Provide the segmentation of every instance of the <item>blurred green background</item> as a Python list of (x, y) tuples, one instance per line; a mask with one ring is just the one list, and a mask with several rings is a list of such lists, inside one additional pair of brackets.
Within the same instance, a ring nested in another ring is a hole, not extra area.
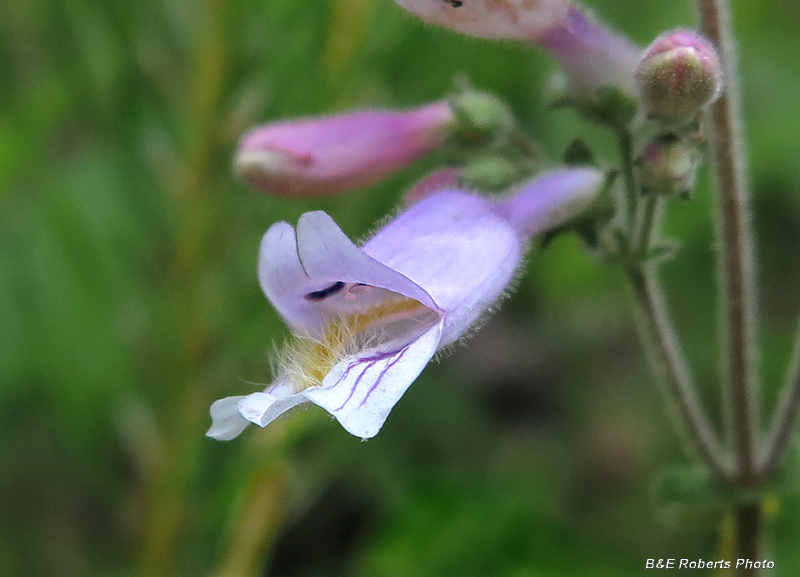
[[(354, 238), (362, 237), (393, 207), (405, 187), (437, 164), (428, 159), (378, 186), (333, 199), (281, 200), (251, 193), (231, 175), (231, 156), (239, 135), (256, 122), (370, 106), (408, 107), (437, 99), (448, 92), (459, 74), (509, 102), (552, 159), (578, 134), (615, 159), (608, 136), (567, 111), (549, 111), (548, 81), (556, 66), (546, 55), (524, 46), (471, 39), (418, 23), (388, 0), (6, 0), (0, 4), (0, 576), (457, 576), (642, 575), (646, 558), (731, 559), (730, 520), (722, 508), (658, 508), (649, 495), (652, 482), (665, 467), (687, 462), (638, 344), (622, 274), (589, 258), (575, 238), (559, 238), (545, 251), (533, 251), (516, 292), (467, 345), (427, 369), (396, 407), (379, 437), (362, 444), (314, 406), (224, 444), (205, 438), (211, 401), (252, 391), (271, 377), (269, 353), (287, 332), (257, 286), (254, 263), (260, 237), (271, 223), (323, 208)], [(800, 301), (800, 183), (798, 101), (800, 90), (800, 6), (793, 0), (758, 2), (734, 1), (750, 147), (759, 266), (764, 415), (768, 414), (788, 360)], [(685, 248), (662, 272), (689, 358), (714, 416), (719, 419), (712, 205), (705, 174), (693, 202), (673, 202), (665, 230)], [(594, 0), (595, 11), (643, 46), (665, 28), (693, 25), (694, 15), (689, 1)], [(772, 575), (798, 575), (800, 563), (800, 499), (790, 494), (768, 497), (766, 556), (777, 564)]]

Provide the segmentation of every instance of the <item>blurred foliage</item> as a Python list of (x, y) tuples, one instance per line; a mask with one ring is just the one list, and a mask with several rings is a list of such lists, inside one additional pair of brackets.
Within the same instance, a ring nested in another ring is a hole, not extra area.
[[(724, 510), (694, 508), (666, 518), (648, 499), (650, 483), (664, 466), (686, 461), (634, 335), (626, 290), (618, 271), (589, 259), (575, 238), (559, 238), (544, 252), (534, 251), (517, 291), (468, 345), (428, 369), (396, 408), (380, 436), (366, 444), (350, 437), (314, 406), (226, 444), (205, 439), (209, 405), (215, 398), (252, 391), (270, 378), (269, 350), (286, 332), (257, 286), (254, 265), (259, 238), (270, 224), (313, 208), (326, 210), (356, 239), (393, 208), (403, 189), (436, 164), (427, 160), (378, 186), (336, 199), (284, 200), (253, 194), (233, 179), (228, 165), (236, 139), (255, 122), (369, 106), (410, 106), (443, 97), (459, 75), (508, 101), (551, 158), (559, 158), (577, 136), (614, 162), (609, 136), (567, 111), (550, 111), (549, 78), (556, 68), (545, 55), (518, 44), (481, 41), (419, 24), (388, 0), (209, 0), (205, 2), (169, 0), (7, 0), (0, 7), (0, 569), (8, 576), (218, 575), (223, 576), (639, 575), (647, 558), (719, 558), (729, 551)], [(769, 414), (788, 359), (800, 301), (800, 165), (795, 158), (800, 131), (796, 113), (800, 13), (792, 1), (756, 2), (734, 1), (750, 144), (763, 324), (761, 366)], [(719, 406), (712, 220), (705, 179), (692, 202), (672, 204), (666, 230), (684, 249), (663, 272), (685, 346), (708, 403)], [(692, 26), (691, 2), (593, 1), (595, 11), (643, 45), (667, 27)], [(800, 498), (780, 494), (769, 501), (767, 557), (776, 561), (775, 575), (796, 575), (800, 568)]]

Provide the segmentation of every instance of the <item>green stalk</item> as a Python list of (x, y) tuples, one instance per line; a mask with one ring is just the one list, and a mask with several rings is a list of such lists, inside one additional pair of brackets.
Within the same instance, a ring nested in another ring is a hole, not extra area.
[[(756, 485), (759, 481), (755, 454), (758, 410), (758, 384), (755, 366), (755, 320), (752, 238), (748, 208), (749, 194), (745, 174), (746, 162), (742, 132), (739, 88), (736, 78), (736, 59), (728, 0), (697, 0), (702, 30), (717, 47), (724, 67), (725, 91), (714, 104), (711, 112), (717, 188), (719, 195), (719, 265), (724, 311), (723, 335), (727, 335), (723, 363), (727, 371), (734, 445), (737, 462), (737, 484), (744, 487)], [(744, 558), (759, 559), (762, 527), (760, 505), (744, 504), (737, 507), (737, 556)], [(758, 569), (739, 570), (737, 575), (757, 576)]]

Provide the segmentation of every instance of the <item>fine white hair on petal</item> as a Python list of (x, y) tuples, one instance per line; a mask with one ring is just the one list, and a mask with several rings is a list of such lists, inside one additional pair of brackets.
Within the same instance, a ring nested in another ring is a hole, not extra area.
[(399, 351), (383, 352), (378, 350), (364, 351), (354, 357), (350, 357), (337, 364), (325, 379), (321, 387), (313, 387), (303, 392), (306, 397), (332, 414), (349, 433), (363, 439), (372, 438), (377, 434), (394, 406), (432, 358), (438, 348), (442, 331), (441, 321)]
[(241, 415), (238, 408), (238, 402), (244, 397), (240, 396), (231, 396), (216, 401), (211, 405), (210, 412), (212, 420), (212, 425), (205, 436), (224, 441), (230, 440), (236, 437), (244, 430), (248, 423)]
[(462, 0), (458, 1), (434, 0), (394, 0), (398, 4), (419, 17), (426, 22), (435, 24), (477, 37), (503, 39), (534, 40), (544, 31), (559, 24), (567, 17), (569, 6), (568, 0)]

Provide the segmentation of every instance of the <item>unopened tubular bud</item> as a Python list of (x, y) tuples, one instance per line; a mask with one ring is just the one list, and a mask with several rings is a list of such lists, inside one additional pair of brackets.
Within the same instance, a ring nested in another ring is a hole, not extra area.
[(398, 4), (424, 21), (477, 37), (499, 39), (533, 40), (544, 31), (559, 23), (566, 17), (569, 7), (569, 0), (394, 0)]
[(605, 176), (601, 171), (591, 168), (573, 168), (559, 170), (543, 174), (520, 185), (517, 191), (499, 202), (497, 211), (508, 220), (523, 237), (529, 237), (561, 226), (584, 215), (594, 207), (604, 186)]
[(677, 122), (691, 120), (699, 114), (703, 106), (714, 101), (721, 91), (722, 83), (722, 69), (715, 50), (709, 42), (695, 32), (684, 30), (678, 30), (666, 33), (658, 37), (646, 50), (636, 70), (635, 78), (639, 95), (646, 111), (650, 117), (670, 122)]
[(567, 76), (569, 96), (580, 101), (595, 100), (602, 88), (613, 88), (628, 96), (633, 97), (635, 93), (633, 74), (639, 58), (640, 50), (623, 37), (594, 19), (589, 17), (576, 7), (570, 7), (567, 18), (543, 32), (534, 42), (545, 49), (560, 62)]
[(264, 125), (251, 131), (241, 141), (234, 161), (236, 173), (249, 185), (259, 190), (283, 196), (298, 197), (334, 194), (373, 184), (432, 152), (442, 145), (454, 127), (456, 121), (447, 102), (439, 102), (407, 111), (371, 110), (314, 118), (293, 120)]
[(462, 138), (469, 140), (471, 136), (480, 140), (500, 133), (511, 128), (514, 123), (513, 115), (508, 106), (491, 94), (474, 90), (467, 90), (453, 96), (450, 100), (452, 110), (458, 122), (458, 128)]
[(647, 144), (640, 159), (640, 169), (642, 186), (649, 192), (662, 195), (679, 195), (687, 197), (695, 186), (696, 176), (701, 160), (701, 153), (697, 150), (697, 145), (688, 139), (671, 136), (655, 138)]

